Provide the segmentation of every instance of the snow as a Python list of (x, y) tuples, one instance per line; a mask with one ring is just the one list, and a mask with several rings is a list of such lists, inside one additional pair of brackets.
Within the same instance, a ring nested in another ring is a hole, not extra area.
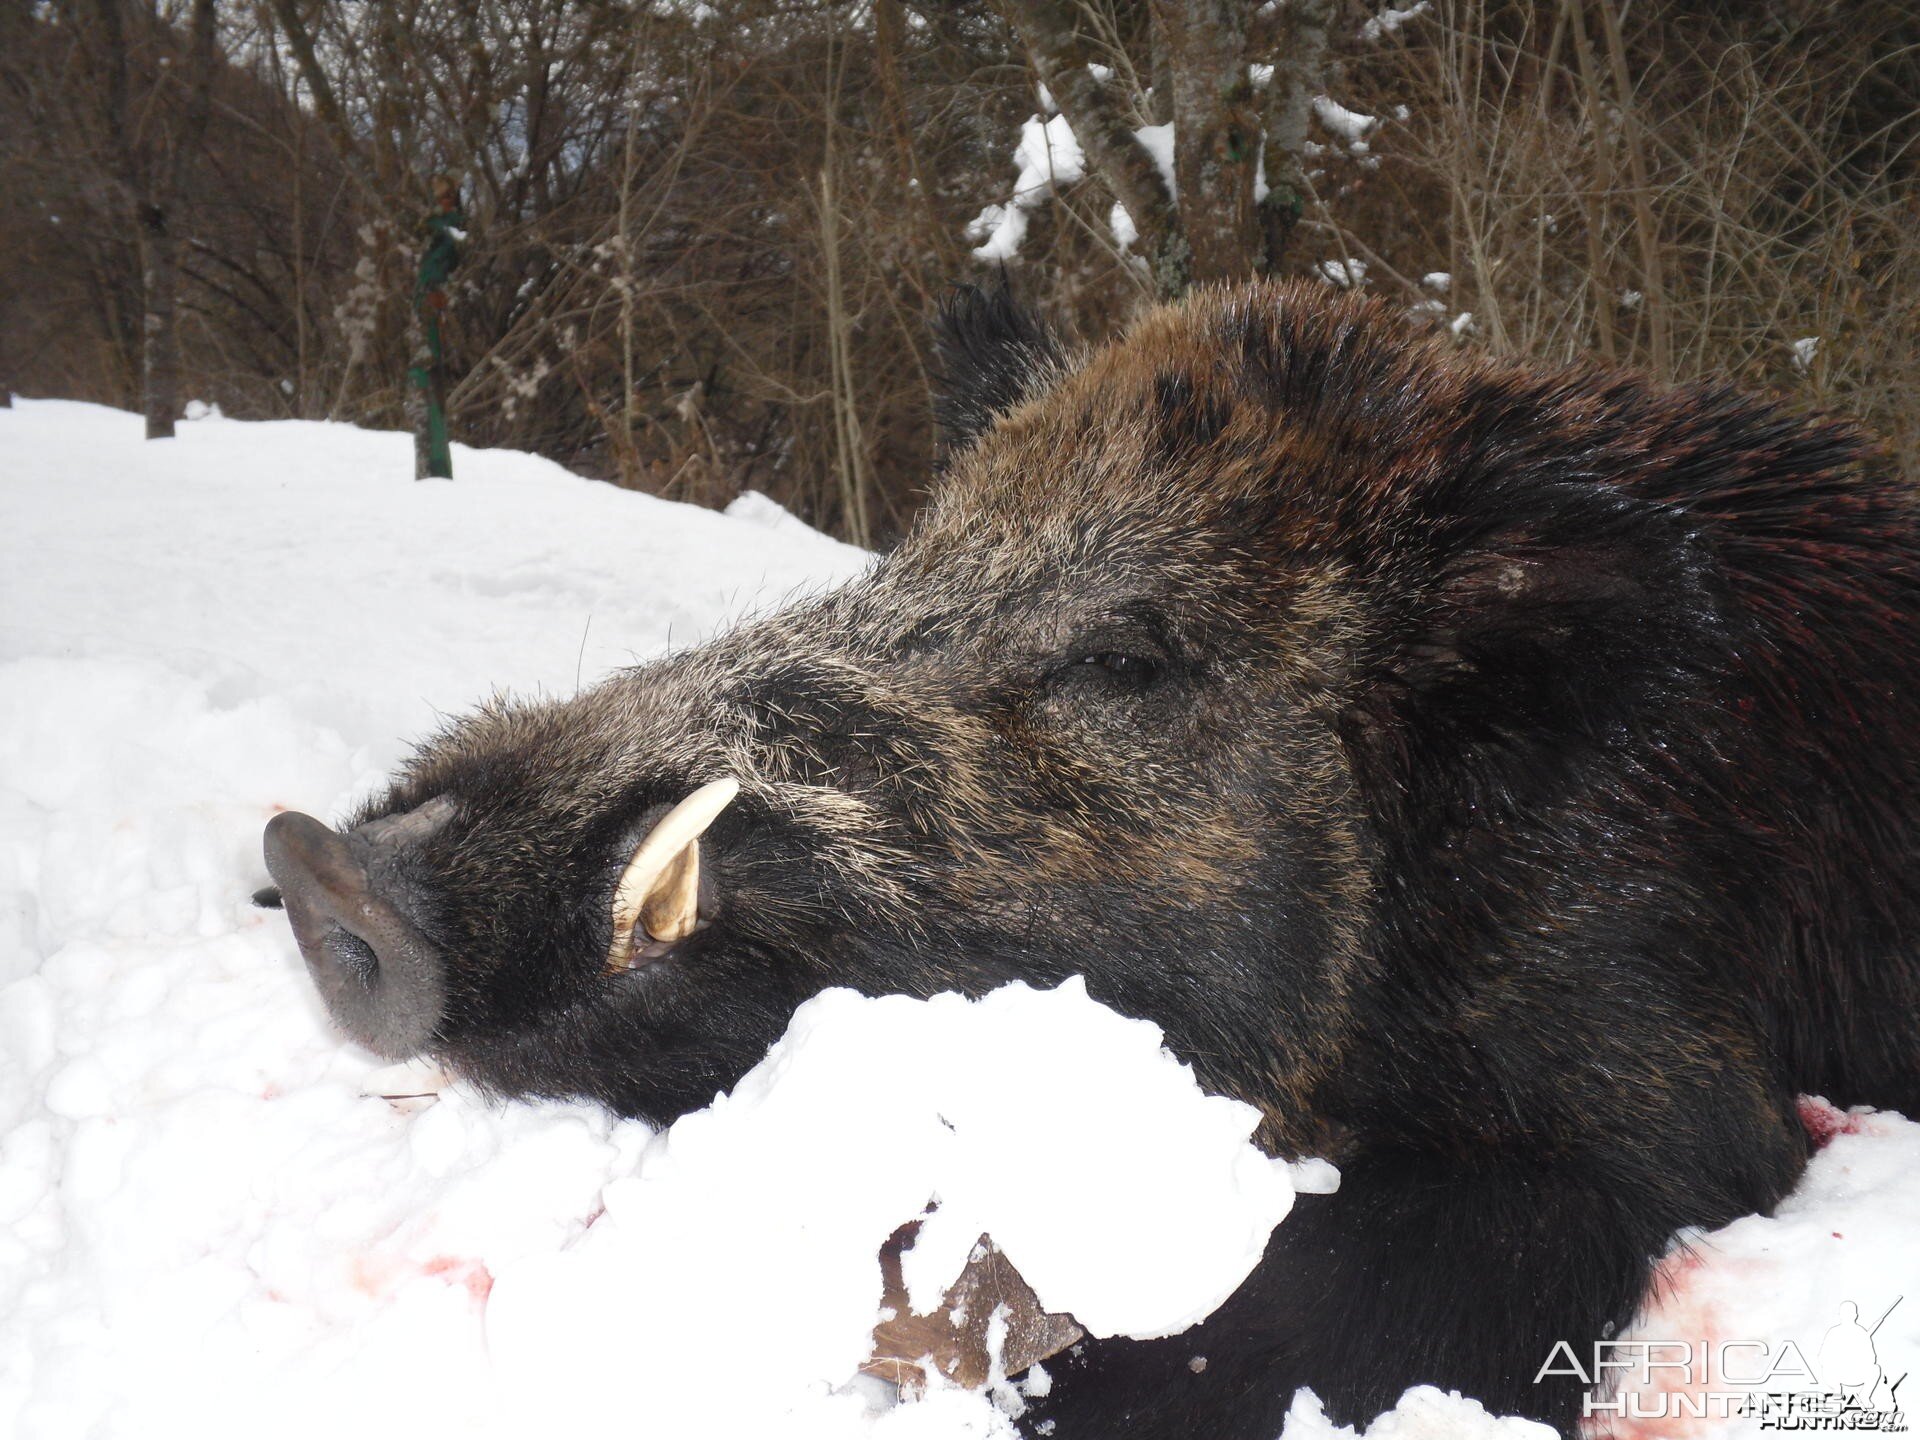
[(1821, 343), (1821, 336), (1806, 336), (1793, 341), (1790, 346), (1791, 363), (1796, 370), (1804, 374), (1811, 368)]
[(1167, 188), (1169, 196), (1178, 201), (1178, 191), (1174, 156), (1175, 148), (1175, 124), (1170, 121), (1162, 124), (1140, 127), (1133, 132), (1137, 140), (1147, 151)]
[[(22, 400), (0, 415), (0, 1316), (0, 1433), (25, 1439), (464, 1434), (479, 1439), (561, 1431), (545, 1417), (616, 1397), (624, 1432), (913, 1437), (1005, 1436), (1009, 1422), (988, 1396), (935, 1386), (920, 1403), (889, 1408), (880, 1383), (841, 1384), (873, 1314), (872, 1233), (942, 1199), (906, 1262), (917, 1300), (930, 1295), (979, 1231), (990, 1230), (1044, 1297), (1097, 1328), (1159, 1334), (1223, 1295), (1295, 1194), (1330, 1188), (1325, 1170), (1276, 1167), (1247, 1148), (1245, 1107), (1200, 1096), (1149, 1026), (1106, 1013), (1072, 986), (968, 1002), (821, 998), (800, 1015), (790, 1040), (727, 1099), (660, 1134), (576, 1104), (488, 1105), (457, 1084), (434, 1101), (362, 1094), (378, 1063), (329, 1031), (281, 916), (252, 909), (262, 822), (280, 806), (333, 815), (378, 783), (415, 736), (498, 685), (557, 694), (784, 597), (849, 577), (867, 562), (754, 494), (719, 515), (580, 480), (536, 456), (455, 448), (455, 482), (414, 483), (410, 437), (314, 423), (196, 419), (171, 442), (144, 443), (139, 417), (74, 403)], [(1872, 1317), (1908, 1289), (1877, 1337), (1891, 1375), (1920, 1362), (1920, 1127), (1893, 1116), (1815, 1111), (1832, 1140), (1775, 1218), (1742, 1220), (1675, 1253), (1670, 1295), (1635, 1334), (1787, 1335), (1815, 1348), (1844, 1301)], [(1465, 1400), (1418, 1389), (1365, 1432), (1379, 1439), (1534, 1435)], [(1341, 1436), (1303, 1393), (1286, 1427), (1292, 1440)], [(1021, 1173), (1052, 1177), (1030, 1191), (990, 1141), (1011, 1131)], [(991, 1067), (955, 1069), (967, 1047), (1006, 1060)], [(1060, 1079), (1068, 1063), (1097, 1066), (1098, 1085)]]
[(1362, 38), (1371, 43), (1397, 33), (1408, 22), (1430, 11), (1431, 7), (1430, 0), (1418, 0), (1418, 3), (1404, 9), (1389, 6), (1363, 23), (1360, 32)]
[[(1655, 1301), (1624, 1335), (1611, 1359), (1639, 1362), (1625, 1369), (1612, 1403), (1595, 1406), (1621, 1440), (1704, 1434), (1734, 1440), (1765, 1433), (1759, 1418), (1727, 1415), (1750, 1393), (1831, 1392), (1845, 1378), (1830, 1342), (1845, 1305), (1855, 1306), (1866, 1328), (1876, 1326), (1869, 1345), (1885, 1375), (1867, 1405), (1882, 1412), (1897, 1403), (1912, 1423), (1920, 1384), (1920, 1204), (1915, 1203), (1916, 1177), (1920, 1177), (1920, 1125), (1887, 1112), (1840, 1112), (1818, 1099), (1803, 1099), (1802, 1116), (1820, 1149), (1797, 1188), (1770, 1217), (1748, 1216), (1708, 1234), (1685, 1237), (1665, 1258)], [(1912, 1377), (1894, 1398), (1887, 1393), (1905, 1374)]]
[(1368, 268), (1364, 260), (1332, 258), (1318, 262), (1316, 272), (1325, 283), (1343, 289), (1358, 289), (1366, 285)]
[(1428, 1386), (1410, 1388), (1396, 1407), (1361, 1429), (1333, 1424), (1325, 1415), (1320, 1401), (1309, 1388), (1297, 1391), (1287, 1416), (1280, 1440), (1352, 1440), (1358, 1435), (1370, 1440), (1555, 1440), (1555, 1432), (1549, 1426), (1515, 1417), (1492, 1417), (1478, 1401)]
[(1324, 128), (1352, 147), (1362, 147), (1366, 138), (1380, 123), (1377, 118), (1349, 110), (1325, 94), (1312, 97), (1311, 104), (1316, 116)]
[[(1092, 1335), (1174, 1334), (1203, 1318), (1243, 1280), (1293, 1201), (1293, 1172), (1249, 1143), (1259, 1113), (1241, 1103), (1201, 1094), (1188, 1071), (1164, 1051), (1158, 1028), (1097, 1006), (1077, 978), (1048, 993), (1013, 984), (975, 1003), (950, 994), (929, 1001), (828, 991), (799, 1009), (783, 1042), (727, 1096), (677, 1123), (604, 1191), (605, 1215), (577, 1245), (501, 1272), (486, 1314), (491, 1353), (518, 1412), (547, 1426), (596, 1434), (630, 1408), (633, 1389), (653, 1396), (654, 1428), (672, 1432), (840, 1434), (860, 1399), (838, 1392), (868, 1355), (881, 1288), (877, 1254), (889, 1235), (937, 1198), (902, 1266), (914, 1310), (932, 1313), (983, 1233), (990, 1234), (1051, 1312), (1071, 1312)], [(609, 1376), (606, 1386), (575, 1385), (556, 1410), (550, 1376), (565, 1372)], [(716, 1282), (716, 1252), (734, 1274), (772, 1279), (749, 1290)]]
[(1085, 175), (1085, 157), (1064, 114), (1055, 114), (1049, 119), (1036, 114), (1023, 123), (1021, 138), (1013, 156), (1020, 171), (1007, 204), (987, 206), (967, 227), (967, 237), (982, 241), (972, 250), (975, 257), (984, 261), (1007, 261), (1016, 258), (1028, 227), (1028, 212), (1042, 203), (1054, 186), (1073, 183)]
[[(1023, 124), (1021, 137), (1013, 155), (1019, 172), (1007, 203), (986, 205), (965, 228), (966, 238), (979, 242), (971, 251), (975, 258), (990, 263), (1016, 260), (1029, 228), (1029, 212), (1040, 205), (1056, 187), (1081, 180), (1086, 174), (1085, 154), (1065, 115), (1053, 112), (1050, 119), (1036, 113)], [(1170, 123), (1138, 128), (1132, 133), (1149, 154), (1171, 196), (1178, 198), (1174, 166), (1174, 125)], [(1108, 217), (1118, 248), (1124, 255), (1138, 239), (1137, 225), (1122, 203), (1115, 201)], [(1055, 107), (1043, 87), (1041, 96), (1049, 112)]]

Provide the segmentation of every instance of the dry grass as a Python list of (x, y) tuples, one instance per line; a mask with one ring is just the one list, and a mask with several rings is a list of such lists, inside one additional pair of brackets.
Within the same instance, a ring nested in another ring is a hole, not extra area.
[(1349, 73), (1381, 105), (1406, 104), (1410, 118), (1382, 141), (1389, 159), (1369, 197), (1318, 211), (1323, 234), (1377, 261), (1370, 275), (1416, 304), (1433, 299), (1419, 275), (1442, 268), (1454, 276), (1444, 319), (1472, 312), (1471, 338), (1497, 350), (1557, 360), (1591, 354), (1680, 381), (1713, 376), (1785, 392), (1809, 405), (1852, 412), (1889, 441), (1909, 472), (1920, 478), (1920, 94), (1904, 6), (1864, 4), (1821, 13), (1826, 24), (1758, 25), (1759, 7), (1736, 23), (1687, 25), (1662, 8), (1571, 1), (1534, 7), (1463, 0), (1442, 7), (1390, 57)]

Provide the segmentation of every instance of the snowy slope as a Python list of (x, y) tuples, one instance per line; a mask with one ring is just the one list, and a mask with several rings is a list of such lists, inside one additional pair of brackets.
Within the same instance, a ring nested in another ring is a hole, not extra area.
[[(457, 1090), (429, 1107), (399, 1107), (359, 1094), (372, 1062), (329, 1034), (280, 916), (251, 910), (261, 824), (279, 806), (335, 815), (402, 756), (409, 738), (496, 687), (558, 694), (736, 615), (857, 572), (864, 559), (752, 496), (723, 516), (590, 484), (530, 455), (456, 450), (456, 483), (413, 484), (408, 437), (309, 423), (190, 422), (173, 443), (144, 444), (137, 417), (75, 403), (23, 402), (0, 414), (0, 1434), (19, 1437), (526, 1434), (503, 1417), (487, 1312), (494, 1279), (570, 1255), (649, 1150), (650, 1132), (576, 1106), (487, 1107)], [(1779, 1219), (1742, 1221), (1673, 1262), (1673, 1300), (1640, 1326), (1645, 1335), (1796, 1341), (1812, 1355), (1846, 1300), (1870, 1319), (1906, 1291), (1874, 1339), (1890, 1376), (1920, 1365), (1920, 1126), (1884, 1116), (1847, 1119)], [(1504, 1434), (1471, 1404), (1422, 1393), (1376, 1423), (1376, 1437)], [(1001, 1423), (981, 1396), (945, 1394), (881, 1420), (888, 1435), (989, 1434)], [(640, 1388), (625, 1397), (638, 1435), (672, 1412)], [(1333, 1434), (1304, 1395), (1287, 1432), (1297, 1440)], [(758, 1273), (746, 1293), (778, 1293), (782, 1276)], [(850, 1434), (873, 1423), (846, 1410)]]

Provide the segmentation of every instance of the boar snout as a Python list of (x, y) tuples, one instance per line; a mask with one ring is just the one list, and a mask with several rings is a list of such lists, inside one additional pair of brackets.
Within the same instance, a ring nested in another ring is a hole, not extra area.
[(292, 811), (273, 817), (262, 837), (267, 868), (279, 886), (288, 919), (306, 964), (335, 1022), (355, 1040), (385, 1058), (402, 1059), (418, 1054), (430, 1039), (445, 1010), (446, 989), (442, 956), (397, 903), (407, 888), (396, 868), (406, 850), (435, 832), (452, 815), (452, 802), (441, 796), (408, 813), (376, 821), (341, 835), (312, 817)]

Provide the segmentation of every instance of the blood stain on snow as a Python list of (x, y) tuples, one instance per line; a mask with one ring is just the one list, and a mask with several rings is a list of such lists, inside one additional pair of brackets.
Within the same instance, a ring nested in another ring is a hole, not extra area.
[(1797, 1102), (1798, 1116), (1815, 1151), (1825, 1148), (1837, 1135), (1861, 1134), (1867, 1115), (1844, 1111), (1819, 1096), (1800, 1096)]
[[(1583, 1421), (1578, 1432), (1582, 1440), (1686, 1440), (1707, 1435), (1723, 1420), (1692, 1415), (1693, 1403), (1662, 1402), (1655, 1397), (1682, 1392), (1703, 1394), (1712, 1385), (1712, 1377), (1689, 1365), (1685, 1373), (1663, 1368), (1658, 1379), (1642, 1369), (1623, 1373), (1617, 1393), (1643, 1398), (1629, 1401), (1626, 1415), (1599, 1413)], [(1655, 1268), (1650, 1287), (1651, 1307), (1642, 1313), (1622, 1339), (1685, 1343), (1691, 1356), (1701, 1356), (1724, 1328), (1717, 1310), (1693, 1284), (1709, 1266), (1708, 1255), (1688, 1245), (1665, 1256)], [(1713, 1266), (1717, 1278), (1732, 1269), (1724, 1256)], [(1675, 1358), (1672, 1346), (1663, 1346), (1656, 1358), (1668, 1362)]]
[(481, 1261), (442, 1256), (426, 1262), (422, 1269), (423, 1274), (447, 1278), (449, 1283), (463, 1285), (476, 1303), (484, 1303), (493, 1288), (494, 1279), (487, 1267)]
[(475, 1303), (484, 1303), (490, 1294), (495, 1279), (485, 1264), (479, 1260), (442, 1255), (417, 1265), (365, 1257), (357, 1257), (351, 1267), (353, 1287), (374, 1299), (386, 1299), (407, 1282), (420, 1277), (432, 1277), (449, 1285), (464, 1287)]

